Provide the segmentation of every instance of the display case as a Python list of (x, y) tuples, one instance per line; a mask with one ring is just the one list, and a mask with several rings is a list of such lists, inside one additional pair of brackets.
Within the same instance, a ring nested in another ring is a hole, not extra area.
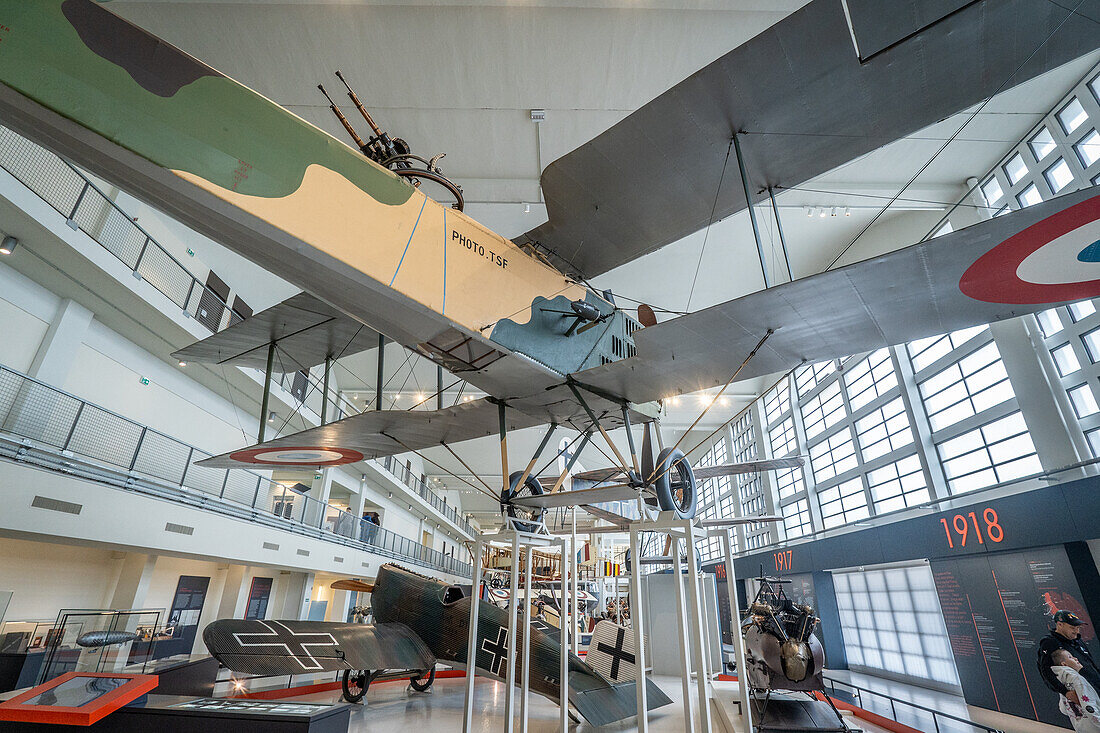
[(135, 663), (146, 661), (153, 658), (158, 637), (163, 637), (166, 630), (162, 627), (163, 609), (108, 610), (104, 609), (62, 609), (46, 633), (45, 657), (37, 678), (39, 684), (69, 672), (113, 672)]
[(45, 650), (48, 633), (54, 626), (54, 622), (50, 620), (32, 620), (30, 621), (9, 621), (0, 623), (0, 654), (21, 654), (33, 650)]

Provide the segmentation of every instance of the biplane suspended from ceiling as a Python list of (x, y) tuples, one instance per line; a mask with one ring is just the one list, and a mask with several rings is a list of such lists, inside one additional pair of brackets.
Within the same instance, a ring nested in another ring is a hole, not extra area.
[[(774, 190), (793, 187), (1096, 49), (1100, 0), (1084, 0), (1071, 8), (1043, 0), (897, 0), (887, 10), (874, 0), (813, 0), (548, 167), (541, 178), (550, 220), (512, 242), (423, 193), (378, 131), (357, 150), (90, 0), (0, 0), (0, 111), (4, 124), (130, 191), (300, 288), (332, 318), (346, 320), (344, 337), (319, 337), (296, 359), (317, 364), (345, 337), (352, 341), (372, 329), (426, 356), (490, 396), (434, 411), (373, 411), (205, 460), (205, 466), (331, 465), (438, 446), (542, 424), (571, 427), (588, 436), (658, 418), (662, 398), (1045, 309), (1056, 304), (1100, 295), (1100, 264), (1087, 254), (1100, 238), (1100, 195), (1091, 187), (862, 262), (774, 287), (659, 323), (637, 321), (585, 281), (761, 201)], [(684, 517), (694, 514), (694, 474), (675, 446), (637, 452), (629, 428), (630, 460), (614, 446), (619, 482), (574, 503), (597, 503), (614, 494), (646, 498)], [(225, 360), (216, 348), (252, 329), (252, 336), (230, 345), (243, 360), (277, 339), (283, 320), (272, 318), (236, 327), (180, 354)], [(509, 472), (503, 450), (506, 510), (537, 513), (558, 501), (525, 471)], [(742, 185), (713, 192), (731, 145), (745, 172)]]

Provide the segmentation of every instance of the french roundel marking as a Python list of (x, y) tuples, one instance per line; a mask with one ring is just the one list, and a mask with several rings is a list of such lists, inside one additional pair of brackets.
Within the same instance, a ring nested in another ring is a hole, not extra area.
[(1100, 194), (1056, 213), (1024, 229), (995, 246), (975, 261), (965, 272), (958, 286), (965, 295), (984, 302), (1014, 304), (1036, 304), (1065, 302), (1100, 296)]
[(346, 464), (363, 460), (363, 454), (351, 449), (327, 447), (303, 447), (267, 448), (260, 447), (235, 452), (229, 455), (232, 460), (249, 463), (268, 465), (293, 465), (326, 466)]

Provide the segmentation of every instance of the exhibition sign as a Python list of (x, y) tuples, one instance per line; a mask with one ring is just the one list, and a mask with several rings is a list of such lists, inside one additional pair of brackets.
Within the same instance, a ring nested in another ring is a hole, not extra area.
[(1047, 689), (1039, 675), (1036, 658), (1039, 641), (1048, 634), (1053, 613), (1062, 609), (1074, 611), (1088, 624), (1081, 628), (1086, 642), (1095, 638), (1076, 578), (1065, 550), (1060, 545), (1023, 551), (953, 559), (934, 560), (931, 564), (941, 608), (967, 703), (1055, 725), (1065, 725), (1067, 718), (1058, 710), (1058, 695)]

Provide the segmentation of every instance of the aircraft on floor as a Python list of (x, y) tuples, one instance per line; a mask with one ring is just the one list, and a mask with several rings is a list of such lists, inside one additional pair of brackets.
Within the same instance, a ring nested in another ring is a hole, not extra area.
[[(436, 661), (469, 665), (468, 634), (472, 597), (463, 587), (428, 578), (394, 565), (382, 565), (373, 584), (356, 581), (359, 590), (370, 593), (374, 624), (331, 623), (311, 621), (218, 620), (207, 626), (202, 635), (209, 652), (234, 673), (261, 675), (279, 675), (341, 671), (345, 698), (354, 702), (361, 700), (373, 680), (409, 676), (413, 690), (426, 691), (434, 681)], [(605, 725), (634, 715), (637, 710), (631, 634), (617, 634), (606, 628), (600, 631), (600, 638), (614, 636), (617, 641), (590, 649), (586, 661), (570, 653), (568, 661), (569, 702), (590, 725)], [(504, 682), (508, 671), (508, 619), (506, 610), (479, 599), (478, 646), (474, 660), (479, 674)], [(562, 650), (559, 635), (545, 632), (533, 624), (526, 631), (520, 623), (513, 648), (522, 649), (524, 633), (530, 633), (530, 689), (556, 702), (560, 701), (561, 658)], [(670, 704), (671, 700), (647, 678), (647, 710)], [(518, 652), (514, 658), (517, 685), (521, 677)]]
[[(657, 508), (687, 519), (696, 513), (695, 474), (677, 445), (635, 451), (631, 423), (655, 424), (664, 398), (971, 326), (988, 323), (1100, 294), (1099, 266), (1085, 254), (1100, 237), (1100, 196), (1093, 186), (868, 260), (830, 270), (658, 323), (651, 307), (639, 307), (637, 319), (587, 281), (750, 206), (1094, 50), (1100, 0), (1087, 0), (1070, 8), (1040, 0), (981, 1), (899, 0), (886, 6), (865, 0), (813, 0), (554, 163), (541, 176), (550, 220), (512, 242), (423, 193), (439, 169), (372, 125), (373, 136), (350, 147), (265, 98), (89, 0), (0, 0), (0, 113), (6, 125), (130, 191), (312, 295), (361, 329), (375, 329), (488, 393), (488, 397), (432, 411), (368, 412), (202, 461), (207, 466), (335, 465), (500, 434), (502, 445), (502, 510), (512, 519), (535, 527), (547, 507), (635, 499), (641, 513)], [(564, 477), (547, 489), (526, 470), (508, 471), (506, 433), (544, 423), (553, 429), (564, 426), (607, 441), (615, 460), (615, 483), (569, 498), (554, 497)], [(733, 151), (743, 184), (721, 187), (721, 170)], [(630, 459), (609, 440), (608, 429), (626, 426)], [(274, 337), (262, 334), (243, 350), (273, 349)]]

